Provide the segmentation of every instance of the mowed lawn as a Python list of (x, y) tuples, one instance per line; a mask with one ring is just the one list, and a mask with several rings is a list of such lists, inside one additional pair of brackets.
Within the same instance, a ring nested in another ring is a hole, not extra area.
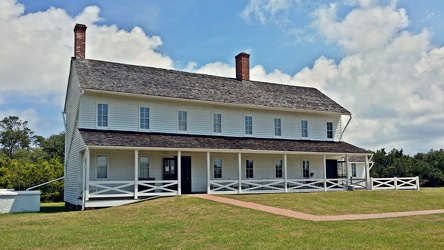
[[(189, 196), (162, 198), (126, 206), (80, 212), (65, 212), (62, 204), (43, 204), (41, 213), (7, 214), (0, 215), (0, 249), (172, 249), (444, 249), (444, 214), (428, 215), (370, 220), (317, 222), (299, 220), (214, 202)], [(444, 188), (438, 189), (423, 189), (419, 191), (368, 191), (307, 193), (229, 196), (229, 197), (277, 206), (307, 213), (328, 215), (332, 214), (365, 213), (430, 209), (444, 209)]]

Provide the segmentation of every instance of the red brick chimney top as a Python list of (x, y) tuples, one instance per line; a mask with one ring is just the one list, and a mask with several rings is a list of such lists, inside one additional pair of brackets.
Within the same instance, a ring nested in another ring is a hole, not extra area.
[(76, 24), (74, 28), (75, 39), (74, 42), (74, 57), (76, 58), (80, 58), (85, 59), (86, 41), (86, 32), (87, 26), (83, 24)]
[(250, 75), (249, 59), (250, 55), (246, 53), (242, 52), (235, 57), (236, 63), (236, 79), (239, 80), (250, 80)]

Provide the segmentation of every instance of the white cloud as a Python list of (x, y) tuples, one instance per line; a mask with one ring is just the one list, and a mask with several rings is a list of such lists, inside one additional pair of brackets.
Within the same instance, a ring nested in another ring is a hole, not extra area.
[[(100, 9), (96, 6), (87, 7), (75, 17), (69, 16), (65, 10), (51, 7), (45, 11), (24, 14), (24, 6), (13, 0), (0, 0), (0, 27), (2, 27), (2, 37), (0, 41), (0, 70), (0, 92), (2, 96), (0, 100), (1, 109), (0, 117), (5, 117), (11, 115), (18, 115), (20, 119), (29, 121), (29, 127), (38, 134), (46, 136), (63, 129), (61, 113), (50, 114), (56, 105), (62, 111), (68, 77), (70, 59), (74, 53), (73, 45), (74, 35), (73, 30), (75, 23), (83, 23), (88, 25), (86, 43), (86, 58), (96, 59), (167, 68), (172, 68), (173, 61), (167, 56), (156, 51), (162, 44), (160, 37), (147, 35), (141, 28), (135, 27), (130, 31), (121, 30), (114, 26), (96, 25), (102, 19), (99, 15)], [(7, 102), (12, 98), (30, 98), (23, 101), (24, 105), (18, 104), (14, 108)]]
[[(249, 21), (252, 17), (260, 21), (260, 23), (265, 24), (269, 18), (273, 18), (277, 13), (281, 14), (286, 11), (289, 10), (293, 3), (294, 2), (298, 3), (300, 1), (286, 0), (250, 0), (248, 4), (241, 14), (241, 17)], [(275, 18), (274, 23), (279, 22)]]
[(121, 30), (114, 26), (103, 26), (95, 24), (101, 19), (99, 15), (100, 9), (95, 6), (86, 7), (82, 13), (73, 18), (66, 13), (64, 9), (52, 8), (41, 12), (24, 14), (24, 6), (12, 0), (0, 1), (0, 25), (2, 29), (2, 39), (0, 39), (0, 57), (8, 60), (0, 60), (0, 93), (19, 93), (25, 95), (49, 97), (48, 99), (60, 100), (56, 95), (64, 97), (69, 69), (69, 61), (73, 53), (73, 29), (76, 22), (88, 24), (87, 32), (86, 57), (89, 58), (168, 68), (172, 68), (173, 62), (169, 57), (156, 51), (163, 43), (159, 37), (146, 35), (142, 29), (135, 27), (130, 31)]

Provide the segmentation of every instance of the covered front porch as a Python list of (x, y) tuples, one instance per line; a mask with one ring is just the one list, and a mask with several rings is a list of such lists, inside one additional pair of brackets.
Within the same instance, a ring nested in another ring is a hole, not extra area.
[[(205, 150), (194, 149), (180, 150), (166, 149), (111, 147), (90, 146), (83, 153), (84, 170), (81, 183), (82, 202), (85, 207), (116, 203), (119, 199), (123, 204), (152, 197), (177, 195), (195, 193), (222, 194), (269, 193), (334, 191), (345, 190), (351, 184), (356, 188), (369, 189), (369, 171), (371, 164), (371, 155), (342, 154), (328, 154), (293, 152), (279, 152), (244, 150)], [(350, 162), (359, 155), (365, 161), (361, 162)], [(101, 203), (97, 201), (108, 201)]]

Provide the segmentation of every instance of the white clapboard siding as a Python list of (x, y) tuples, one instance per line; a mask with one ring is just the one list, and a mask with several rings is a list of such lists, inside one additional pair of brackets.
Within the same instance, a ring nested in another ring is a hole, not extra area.
[[(292, 112), (265, 110), (254, 108), (236, 108), (219, 105), (220, 106), (199, 104), (183, 101), (164, 100), (145, 98), (127, 98), (119, 96), (109, 96), (87, 93), (82, 96), (81, 109), (80, 128), (96, 129), (97, 103), (103, 103), (108, 104), (108, 127), (103, 129), (126, 131), (139, 131), (139, 107), (148, 107), (150, 110), (150, 132), (169, 133), (183, 133), (197, 135), (213, 135), (213, 113), (222, 113), (222, 136), (244, 137), (245, 133), (244, 116), (253, 116), (253, 137), (262, 138), (275, 138), (274, 131), (274, 118), (281, 118), (282, 134), (281, 138), (286, 139), (296, 139), (327, 140), (326, 135), (326, 122), (333, 122), (335, 140), (339, 139), (341, 130), (340, 115), (326, 115)], [(178, 131), (178, 110), (187, 111), (187, 132)], [(301, 120), (308, 120), (308, 138), (301, 138)]]

